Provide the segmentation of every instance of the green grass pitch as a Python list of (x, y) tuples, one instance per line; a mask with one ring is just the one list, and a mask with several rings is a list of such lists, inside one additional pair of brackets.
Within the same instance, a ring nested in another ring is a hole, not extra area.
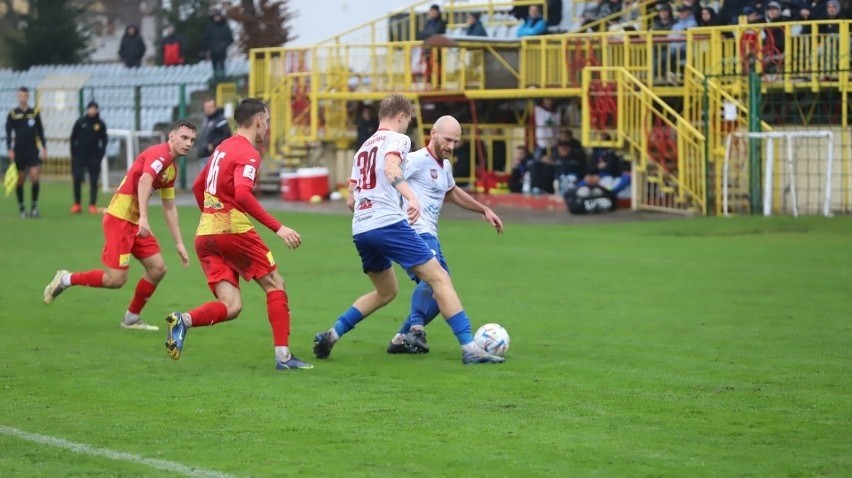
[[(12, 197), (0, 202), (0, 427), (235, 476), (852, 476), (852, 315), (852, 218), (710, 218), (606, 225), (544, 226), (509, 223), (502, 238), (480, 221), (443, 221), (441, 239), (458, 289), (475, 328), (488, 321), (503, 324), (512, 336), (507, 363), (497, 366), (462, 366), (456, 340), (440, 320), (428, 328), (432, 352), (424, 356), (389, 356), (385, 346), (406, 314), (411, 284), (401, 276), (400, 297), (343, 338), (327, 361), (315, 360), (311, 352), (312, 335), (328, 327), (370, 285), (360, 271), (346, 216), (275, 213), (304, 236), (302, 249), (289, 251), (267, 231), (261, 231), (283, 271), (293, 312), (291, 346), (296, 355), (315, 364), (313, 371), (275, 372), (263, 293), (255, 284), (244, 284), (244, 310), (236, 321), (189, 332), (182, 360), (171, 362), (163, 347), (165, 332), (122, 331), (118, 326), (142, 267), (133, 262), (130, 282), (120, 291), (73, 288), (47, 307), (41, 292), (58, 267), (82, 271), (100, 266), (101, 234), (99, 217), (68, 215), (70, 185), (44, 185), (41, 220), (19, 220)], [(114, 459), (24, 439), (17, 432), (0, 432), (0, 476), (162, 476), (166, 473), (138, 461)], [(152, 210), (152, 223), (171, 269), (142, 316), (163, 327), (166, 312), (186, 309), (212, 299), (196, 259), (182, 270), (158, 208)], [(198, 212), (180, 208), (184, 237), (190, 249)]]

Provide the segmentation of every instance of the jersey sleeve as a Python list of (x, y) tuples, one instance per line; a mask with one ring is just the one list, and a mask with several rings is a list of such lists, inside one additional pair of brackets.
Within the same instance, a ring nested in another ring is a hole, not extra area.
[(420, 163), (415, 156), (408, 156), (403, 162), (403, 171), (404, 177), (407, 181), (413, 177), (415, 177), (420, 168)]
[(397, 134), (393, 139), (389, 141), (385, 154), (398, 154), (402, 160), (407, 154), (410, 150), (411, 146), (411, 140), (406, 136), (401, 134)]
[[(450, 163), (448, 168), (446, 172), (447, 178), (447, 191), (449, 191), (453, 189), (456, 185), (453, 174), (452, 169), (452, 164)], [(449, 160), (445, 162), (449, 163)]]
[(166, 171), (166, 175), (167, 179), (165, 183), (160, 188), (160, 195), (161, 199), (175, 199), (175, 186), (177, 171), (173, 163), (167, 166)]
[(150, 154), (144, 158), (142, 170), (143, 173), (147, 173), (156, 178), (159, 175), (168, 167), (172, 164), (171, 160), (155, 154)]
[(260, 159), (258, 154), (249, 154), (241, 152), (235, 160), (234, 163), (233, 177), (235, 189), (240, 186), (247, 187), (253, 190), (260, 166)]

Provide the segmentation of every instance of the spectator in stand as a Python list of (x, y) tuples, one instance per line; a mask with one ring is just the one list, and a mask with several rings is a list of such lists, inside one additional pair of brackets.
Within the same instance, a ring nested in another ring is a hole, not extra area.
[(639, 6), (640, 2), (639, 0), (624, 0), (622, 4), (620, 23), (625, 27), (629, 25), (634, 27), (638, 27), (641, 14)]
[(535, 106), (534, 111), (536, 147), (534, 153), (534, 158), (538, 160), (545, 154), (551, 154), (551, 148), (555, 145), (557, 136), (561, 126), (561, 115), (559, 110), (555, 105), (553, 99), (549, 98), (543, 98), (540, 105)]
[(185, 62), (186, 40), (184, 36), (176, 31), (175, 26), (170, 24), (166, 29), (166, 34), (162, 41), (162, 48), (163, 66), (183, 65)]
[(225, 63), (227, 56), (227, 50), (234, 41), (231, 29), (227, 21), (220, 10), (213, 10), (209, 21), (204, 30), (204, 42), (207, 52), (207, 56), (212, 64), (214, 80), (221, 81), (226, 77)]
[[(823, 58), (823, 70), (837, 72), (838, 69), (844, 70), (848, 69), (849, 60), (848, 59), (849, 54), (848, 49), (845, 53), (845, 61), (838, 61), (841, 57), (839, 53), (839, 32), (840, 26), (838, 23), (820, 24), (818, 30), (819, 34), (829, 37), (824, 39), (821, 49), (821, 54)], [(845, 20), (850, 17), (846, 14), (841, 12), (841, 6), (839, 0), (829, 0), (826, 3), (826, 16), (821, 20), (828, 20), (832, 21)], [(845, 68), (841, 63), (846, 63)]]
[(670, 31), (674, 23), (672, 16), (672, 9), (671, 5), (667, 3), (658, 4), (657, 8), (658, 12), (658, 17), (653, 21), (652, 30), (657, 31)]
[(719, 12), (720, 20), (720, 24), (727, 24), (734, 25), (738, 23), (738, 17), (744, 14), (743, 12), (746, 7), (750, 6), (750, 0), (725, 0)]
[(715, 10), (711, 6), (702, 8), (697, 22), (698, 26), (705, 27), (720, 26), (720, 19)]
[(561, 24), (562, 20), (563, 12), (563, 0), (547, 0), (547, 22), (549, 27), (557, 27)]
[[(781, 58), (785, 51), (785, 31), (784, 27), (780, 25), (776, 27), (770, 27), (765, 29), (766, 41), (768, 44), (770, 36), (776, 50), (770, 54), (777, 57), (776, 61)], [(782, 9), (780, 4), (776, 1), (771, 1), (767, 6), (765, 22), (779, 24), (788, 20), (782, 16)]]
[(488, 35), (483, 25), (480, 20), (480, 13), (472, 12), (467, 15), (467, 27), (464, 33), (468, 36), (480, 36), (484, 37)]
[(693, 17), (694, 17), (697, 23), (698, 18), (699, 18), (702, 7), (698, 0), (682, 0), (681, 6), (679, 8), (684, 6), (689, 7)]
[[(577, 184), (578, 186), (589, 185), (600, 185), (617, 195), (631, 185), (631, 178), (628, 164), (610, 148), (594, 148), (588, 170), (582, 180)], [(604, 139), (609, 140), (610, 136), (605, 134)]]
[(208, 159), (219, 144), (231, 136), (231, 131), (227, 120), (224, 115), (224, 109), (217, 107), (215, 98), (207, 98), (203, 104), (203, 109), (205, 117), (197, 145), (202, 168), (207, 164)]
[(374, 116), (372, 106), (366, 105), (361, 108), (360, 117), (357, 122), (357, 136), (355, 149), (359, 148), (377, 131), (379, 123), (377, 118)]
[(748, 6), (743, 9), (742, 14), (744, 17), (746, 15), (747, 23), (751, 24), (762, 23), (763, 21), (763, 17), (760, 12), (760, 11), (753, 7)]
[(681, 5), (678, 9), (678, 19), (671, 27), (671, 32), (668, 36), (669, 44), (669, 72), (680, 72), (679, 65), (685, 60), (686, 54), (686, 36), (683, 32), (689, 29), (697, 26), (696, 18), (693, 12), (693, 8), (686, 5)]
[(517, 193), (523, 192), (524, 178), (528, 172), (529, 166), (533, 161), (532, 155), (529, 152), (524, 146), (517, 146), (513, 158), (513, 165), (509, 181), (509, 188), (510, 192)]
[(436, 4), (432, 4), (427, 13), (427, 19), (422, 30), (417, 35), (417, 39), (424, 40), (435, 34), (446, 34), (446, 24), (441, 15), (440, 6)]
[(129, 68), (140, 67), (142, 59), (146, 51), (146, 45), (143, 38), (142, 38), (136, 25), (129, 25), (126, 29), (125, 33), (121, 40), (118, 53), (120, 60)]
[(558, 142), (556, 156), (556, 177), (559, 181), (561, 192), (573, 187), (579, 181), (585, 177), (587, 170), (587, 163), (585, 153), (582, 148), (576, 149), (567, 141)]
[(539, 160), (535, 160), (529, 165), (530, 181), (531, 188), (530, 192), (533, 194), (555, 194), (555, 189), (554, 184), (557, 177), (557, 163), (553, 160), (549, 154), (544, 154)]
[(517, 37), (535, 36), (545, 34), (547, 31), (548, 25), (546, 20), (541, 15), (540, 7), (536, 5), (529, 6), (528, 16), (521, 26), (517, 30)]
[(611, 5), (609, 0), (595, 0), (595, 3), (587, 3), (582, 14), (583, 22), (584, 25), (606, 17), (611, 14)]

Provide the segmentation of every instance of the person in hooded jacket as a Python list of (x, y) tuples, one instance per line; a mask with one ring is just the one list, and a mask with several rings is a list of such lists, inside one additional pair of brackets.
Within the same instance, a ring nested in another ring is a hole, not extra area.
[(146, 45), (136, 25), (129, 25), (126, 29), (125, 33), (121, 40), (118, 53), (120, 60), (129, 68), (140, 67), (142, 59), (146, 51)]
[(75, 122), (70, 138), (74, 202), (70, 212), (74, 214), (82, 213), (81, 199), (82, 187), (87, 171), (89, 176), (89, 201), (88, 212), (93, 215), (98, 213), (97, 203), (98, 181), (101, 170), (101, 164), (105, 154), (108, 137), (106, 125), (99, 115), (99, 106), (94, 100), (87, 105), (86, 113)]

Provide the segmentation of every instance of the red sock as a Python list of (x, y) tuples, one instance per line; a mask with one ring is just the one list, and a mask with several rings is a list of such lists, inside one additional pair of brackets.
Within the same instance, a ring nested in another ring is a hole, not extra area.
[(132, 299), (128, 308), (128, 311), (134, 314), (140, 314), (147, 302), (156, 289), (157, 285), (150, 282), (143, 277), (138, 282)]
[(100, 288), (103, 287), (103, 279), (106, 271), (101, 270), (90, 270), (92, 271), (72, 273), (70, 276), (70, 281), (71, 285), (81, 285)]
[(284, 290), (275, 290), (267, 293), (267, 305), (268, 319), (272, 328), (273, 338), (275, 346), (289, 346), (290, 320), (290, 313), (287, 294)]
[(188, 312), (192, 319), (192, 327), (196, 327), (211, 326), (223, 321), (227, 320), (227, 307), (224, 303), (216, 301), (217, 302), (208, 302)]

